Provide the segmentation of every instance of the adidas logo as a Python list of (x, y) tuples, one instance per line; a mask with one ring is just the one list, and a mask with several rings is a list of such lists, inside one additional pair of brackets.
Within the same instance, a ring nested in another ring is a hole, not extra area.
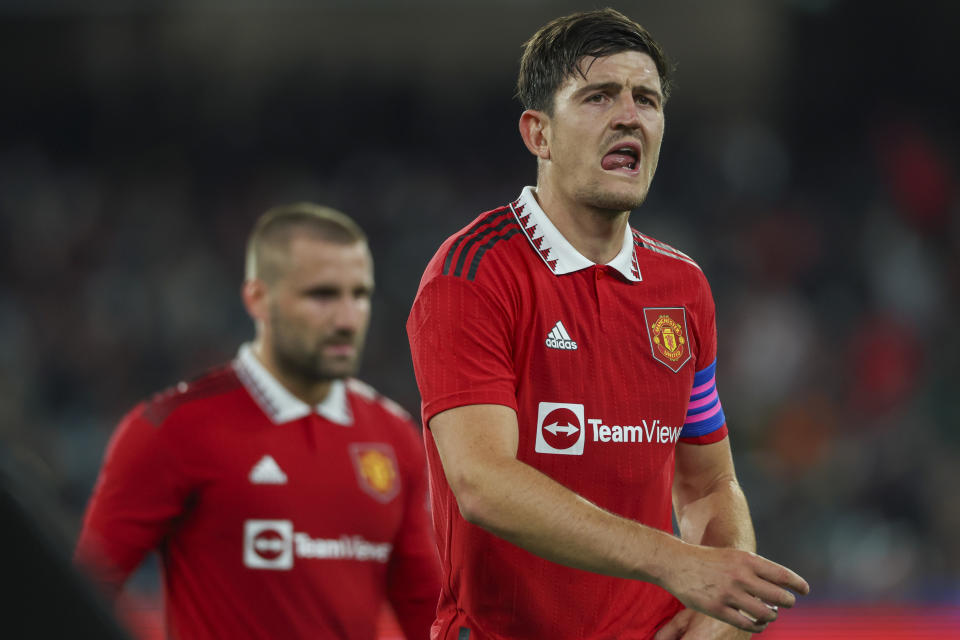
[(564, 350), (578, 350), (577, 342), (571, 340), (569, 335), (563, 325), (559, 320), (554, 326), (548, 335), (545, 341), (545, 345), (549, 348)]
[(251, 470), (249, 477), (250, 482), (254, 484), (287, 484), (287, 476), (281, 469), (275, 460), (269, 455), (264, 455)]

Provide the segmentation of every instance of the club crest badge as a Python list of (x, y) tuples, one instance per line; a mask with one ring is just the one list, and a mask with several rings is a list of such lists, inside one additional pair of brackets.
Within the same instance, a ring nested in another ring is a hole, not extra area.
[(678, 372), (691, 357), (686, 326), (685, 307), (675, 308), (645, 308), (643, 311), (653, 357), (674, 372)]
[(393, 449), (389, 444), (381, 443), (354, 443), (349, 446), (351, 456), (360, 488), (372, 497), (380, 502), (385, 503), (396, 497), (400, 489), (400, 479), (398, 466)]

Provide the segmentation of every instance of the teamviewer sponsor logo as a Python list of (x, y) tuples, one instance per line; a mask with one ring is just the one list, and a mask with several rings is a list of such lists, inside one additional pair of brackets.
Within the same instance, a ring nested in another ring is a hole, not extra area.
[(314, 538), (303, 532), (295, 532), (291, 520), (249, 520), (244, 523), (244, 566), (255, 569), (290, 570), (293, 566), (295, 558), (306, 560), (342, 560), (386, 563), (389, 559), (393, 544), (372, 542), (358, 535), (343, 535), (334, 539)]
[(247, 520), (244, 526), (244, 564), (249, 568), (283, 570), (290, 570), (293, 565), (293, 525), (291, 521), (285, 520)]
[(583, 455), (585, 434), (584, 423), (584, 405), (577, 404), (541, 402), (539, 405), (535, 452), (565, 455)]
[(591, 447), (613, 444), (660, 445), (674, 446), (678, 441), (683, 427), (663, 424), (659, 419), (641, 419), (638, 424), (629, 425), (607, 424), (602, 418), (589, 418), (584, 421), (584, 405), (578, 404), (542, 402), (539, 404), (535, 451), (539, 453), (570, 455), (582, 455), (589, 434), (590, 441), (594, 443)]

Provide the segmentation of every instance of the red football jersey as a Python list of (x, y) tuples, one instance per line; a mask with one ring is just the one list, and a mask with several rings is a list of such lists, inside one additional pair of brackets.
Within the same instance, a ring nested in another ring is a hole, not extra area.
[[(628, 227), (621, 252), (608, 265), (596, 265), (578, 253), (550, 222), (528, 186), (515, 203), (484, 214), (443, 244), (424, 274), (407, 326), (422, 403), (424, 426), (440, 411), (469, 404), (502, 404), (517, 411), (519, 430), (518, 458), (608, 511), (666, 531), (672, 530), (671, 490), (676, 442), (706, 443), (719, 441), (728, 433), (714, 383), (716, 343), (713, 295), (700, 268), (687, 256)], [(572, 639), (647, 638), (683, 606), (669, 593), (649, 583), (608, 577), (562, 566), (535, 556), (462, 519), (428, 429), (424, 429), (434, 517), (443, 571), (443, 590), (432, 637), (441, 639), (530, 638)]]
[(400, 407), (357, 380), (335, 381), (325, 401), (313, 408), (295, 398), (264, 369), (247, 345), (232, 364), (191, 383), (181, 385), (138, 406), (124, 419), (114, 435), (87, 511), (77, 549), (77, 558), (116, 590), (150, 550), (159, 548), (163, 568), (166, 624), (172, 638), (343, 638), (373, 640), (382, 604), (388, 598), (409, 638), (424, 638), (434, 617), (439, 586), (439, 568), (429, 524), (425, 464), (415, 425)]

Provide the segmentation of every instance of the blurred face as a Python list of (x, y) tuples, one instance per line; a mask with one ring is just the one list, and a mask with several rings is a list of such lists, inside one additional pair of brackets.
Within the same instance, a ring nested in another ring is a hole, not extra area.
[(548, 148), (548, 157), (543, 165), (538, 187), (545, 187), (562, 200), (595, 208), (621, 212), (637, 208), (646, 197), (656, 169), (664, 128), (663, 101), (659, 76), (655, 64), (648, 54), (635, 51), (627, 51), (594, 60), (586, 58), (581, 62), (586, 78), (575, 72), (556, 93), (553, 114), (545, 118), (544, 134)]
[(372, 259), (364, 242), (347, 245), (332, 243), (308, 236), (295, 236), (290, 243), (288, 256), (277, 280), (266, 287), (267, 316), (263, 323), (263, 346), (271, 352), (272, 360), (283, 373), (307, 382), (321, 382), (352, 376), (357, 370), (369, 322), (373, 284)]

